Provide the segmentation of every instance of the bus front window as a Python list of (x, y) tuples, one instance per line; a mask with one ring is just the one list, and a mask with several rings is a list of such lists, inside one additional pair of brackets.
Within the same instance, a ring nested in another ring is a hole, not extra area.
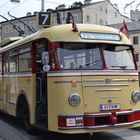
[(114, 46), (116, 47), (110, 46), (106, 46), (108, 47), (104, 47), (104, 55), (106, 63), (108, 69), (135, 69), (134, 58), (133, 60), (132, 49), (131, 51), (130, 47), (126, 46)]
[(57, 50), (57, 54), (59, 62), (60, 68), (63, 69), (102, 69), (103, 67), (102, 59), (99, 47), (94, 45), (94, 44), (71, 43), (61, 43), (60, 47)]

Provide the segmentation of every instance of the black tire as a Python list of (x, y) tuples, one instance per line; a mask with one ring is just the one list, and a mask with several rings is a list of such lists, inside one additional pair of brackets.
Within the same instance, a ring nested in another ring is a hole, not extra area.
[(31, 125), (29, 119), (30, 121), (29, 116), (29, 110), (26, 102), (24, 102), (23, 113), (23, 115), (22, 115), (24, 127), (27, 132), (31, 134), (35, 134), (35, 128)]

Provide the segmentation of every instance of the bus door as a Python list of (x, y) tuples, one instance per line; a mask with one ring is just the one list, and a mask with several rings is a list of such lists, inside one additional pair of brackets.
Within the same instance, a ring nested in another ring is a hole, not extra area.
[(36, 123), (39, 124), (47, 120), (47, 72), (48, 70), (46, 69), (49, 69), (47, 64), (48, 62), (46, 61), (49, 61), (48, 57), (48, 53), (46, 47), (46, 42), (41, 42), (39, 45), (39, 42), (37, 47), (36, 45)]

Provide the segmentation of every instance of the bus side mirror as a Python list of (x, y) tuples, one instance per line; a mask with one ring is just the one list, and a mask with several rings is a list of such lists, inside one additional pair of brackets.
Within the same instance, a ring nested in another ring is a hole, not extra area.
[(49, 63), (49, 55), (47, 51), (43, 51), (45, 52), (42, 52), (41, 60), (43, 65), (43, 71), (47, 72), (48, 71), (50, 70), (50, 66), (48, 65)]
[(41, 58), (42, 64), (46, 65), (49, 64), (49, 55), (47, 51), (43, 51), (45, 52), (42, 52), (42, 54)]

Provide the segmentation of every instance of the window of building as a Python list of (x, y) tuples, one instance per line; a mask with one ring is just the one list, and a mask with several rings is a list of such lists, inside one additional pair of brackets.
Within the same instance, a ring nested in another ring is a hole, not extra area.
[(117, 17), (117, 12), (115, 12), (115, 17)]
[(11, 33), (12, 32), (12, 28), (13, 28), (11, 24), (9, 27), (9, 32)]
[(30, 24), (31, 27), (35, 27), (35, 22), (31, 21)]
[(108, 12), (106, 8), (105, 11), (106, 15)]
[(136, 45), (139, 43), (138, 40), (138, 36), (134, 36), (133, 39), (133, 44)]
[(104, 24), (102, 19), (100, 19), (100, 23), (98, 24), (103, 25)]
[(135, 58), (138, 63), (139, 61), (139, 54), (135, 54)]
[(102, 12), (102, 7), (100, 7), (100, 12)]
[(91, 16), (87, 15), (86, 22), (89, 23), (90, 23), (90, 17)]
[(9, 26), (6, 26), (5, 29), (5, 33), (8, 33), (9, 31)]

